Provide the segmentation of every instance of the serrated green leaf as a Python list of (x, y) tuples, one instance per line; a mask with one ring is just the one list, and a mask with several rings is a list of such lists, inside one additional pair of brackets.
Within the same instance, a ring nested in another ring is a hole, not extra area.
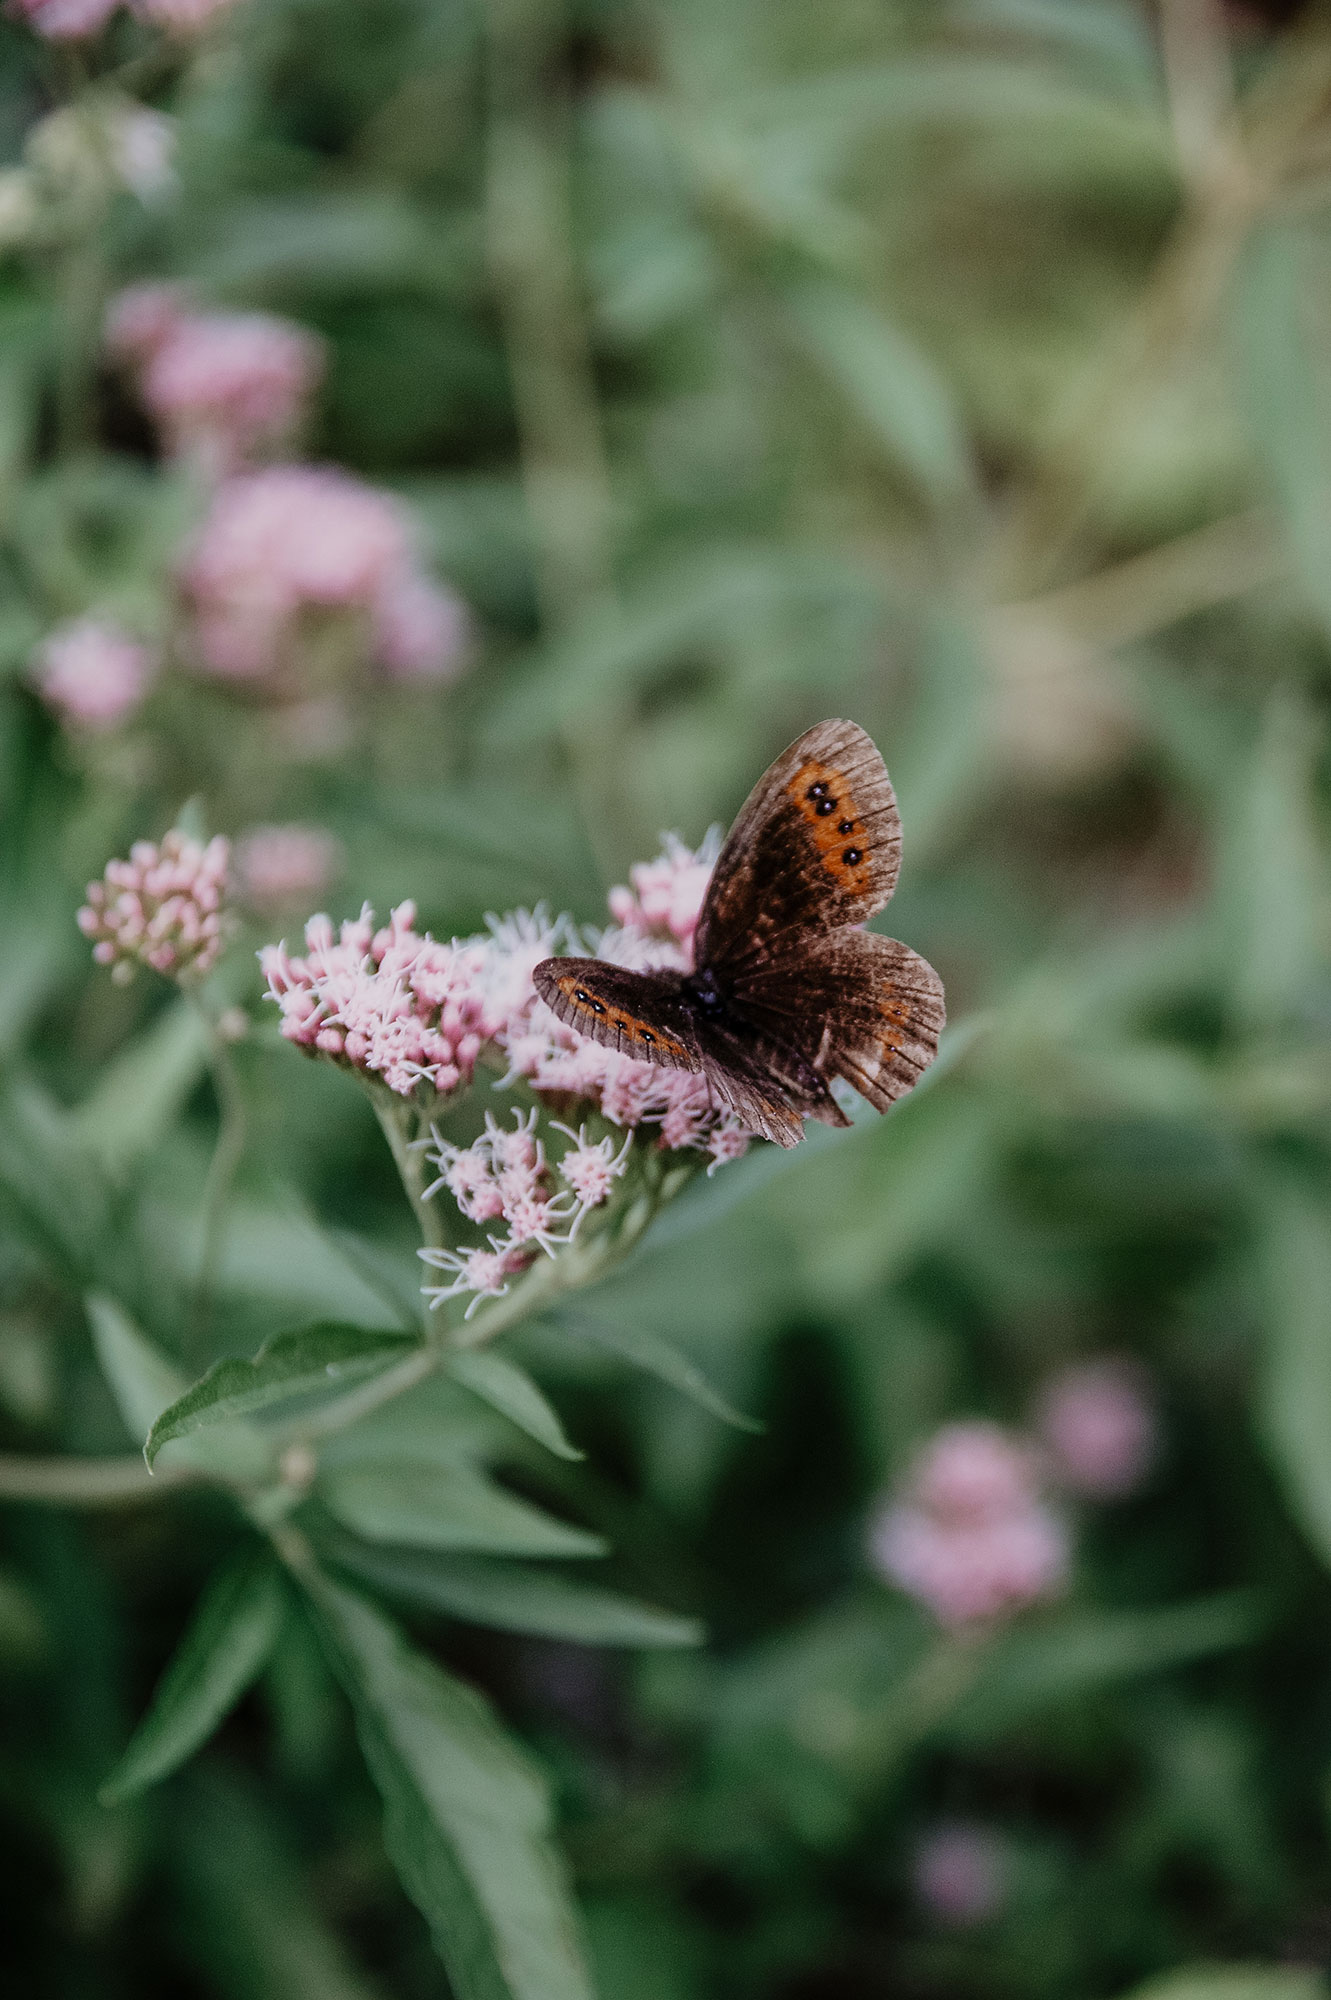
[(113, 1804), (138, 1793), (173, 1772), (206, 1741), (260, 1671), (278, 1635), (285, 1608), (282, 1578), (269, 1559), (248, 1555), (222, 1572), (212, 1583), (158, 1685), (147, 1712), (100, 1795), (104, 1804)]
[(558, 1417), (535, 1381), (519, 1366), (488, 1349), (459, 1353), (450, 1361), (449, 1372), (453, 1378), (557, 1456), (574, 1462), (586, 1456), (569, 1442)]
[(321, 1619), (336, 1668), (352, 1703), (367, 1763), (384, 1799), (386, 1845), (409, 1894), (426, 1916), (459, 2000), (593, 2000), (576, 1935), (575, 1916), (550, 1839), (550, 1810), (546, 1788), (521, 1750), (506, 1736), (484, 1699), (411, 1649), (397, 1629), (364, 1599), (314, 1571), (304, 1578)]
[(376, 1551), (341, 1543), (332, 1554), (338, 1566), (393, 1596), (403, 1597), (466, 1622), (594, 1645), (636, 1647), (674, 1647), (700, 1644), (705, 1634), (698, 1621), (667, 1612), (606, 1589), (573, 1580), (543, 1566), (475, 1557)]
[(563, 1333), (614, 1354), (678, 1390), (725, 1423), (754, 1434), (761, 1434), (762, 1424), (731, 1406), (682, 1350), (654, 1331), (640, 1327), (628, 1327), (569, 1311), (550, 1320)]
[(463, 1463), (428, 1466), (387, 1462), (354, 1464), (328, 1473), (320, 1480), (320, 1491), (329, 1508), (344, 1524), (371, 1540), (444, 1550), (483, 1551), (542, 1557), (591, 1557), (605, 1552), (601, 1538), (563, 1522), (505, 1491), (476, 1467)]
[(150, 1466), (164, 1444), (205, 1428), (322, 1391), (336, 1392), (380, 1372), (417, 1350), (419, 1344), (409, 1336), (331, 1322), (322, 1322), (273, 1337), (252, 1360), (230, 1359), (218, 1363), (160, 1413), (147, 1438), (144, 1452)]

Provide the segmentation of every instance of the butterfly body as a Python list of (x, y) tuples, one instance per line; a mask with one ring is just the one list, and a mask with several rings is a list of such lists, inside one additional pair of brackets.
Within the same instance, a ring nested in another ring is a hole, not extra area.
[(591, 958), (550, 958), (535, 968), (536, 988), (559, 1018), (586, 1035), (637, 1060), (702, 1073), (714, 1100), (778, 1144), (797, 1144), (807, 1115), (838, 1125), (849, 1123), (830, 1092), (830, 1079), (841, 1076), (881, 1111), (913, 1085), (933, 1058), (944, 1017), (942, 985), (932, 967), (908, 947), (860, 928), (890, 899), (899, 866), (900, 824), (890, 780), (872, 740), (853, 723), (832, 719), (807, 732), (776, 760), (747, 799), (719, 855), (696, 930), (693, 972), (640, 972)]

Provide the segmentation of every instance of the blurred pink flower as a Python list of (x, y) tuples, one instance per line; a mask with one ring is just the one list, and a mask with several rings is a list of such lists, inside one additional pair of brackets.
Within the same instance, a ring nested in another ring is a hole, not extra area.
[(1039, 1497), (1035, 1453), (993, 1423), (973, 1422), (944, 1426), (917, 1460), (903, 1496), (881, 1510), (870, 1529), (870, 1558), (883, 1576), (922, 1603), (947, 1628), (962, 1629), (1008, 1616), (1026, 1604), (1059, 1593), (1066, 1585), (1070, 1553), (1066, 1526)]
[(1144, 1371), (1128, 1357), (1109, 1355), (1065, 1368), (1044, 1384), (1037, 1401), (1037, 1426), (1056, 1477), (1070, 1490), (1093, 1498), (1112, 1499), (1130, 1494), (1141, 1482), (1156, 1456), (1159, 1426)]
[(113, 358), (123, 364), (143, 364), (173, 332), (187, 311), (181, 288), (169, 283), (148, 282), (123, 289), (112, 300), (107, 310), (103, 329), (106, 348)]
[(339, 871), (342, 858), (341, 845), (332, 834), (321, 828), (293, 824), (254, 827), (236, 843), (235, 870), (240, 889), (248, 903), (259, 908), (283, 909), (308, 903), (323, 894)]
[(452, 680), (465, 666), (470, 633), (467, 608), (458, 597), (422, 575), (406, 570), (380, 594), (375, 607), (375, 637), (379, 663), (393, 679)]
[(1004, 1843), (985, 1827), (961, 1821), (939, 1825), (921, 1840), (916, 1852), (912, 1879), (919, 1901), (933, 1918), (949, 1927), (964, 1928), (978, 1924), (999, 1912), (1006, 1895), (1009, 1857)]
[(132, 11), (145, 20), (173, 32), (187, 34), (201, 31), (217, 16), (234, 7), (237, 0), (130, 0)]
[(617, 923), (627, 930), (672, 938), (690, 947), (720, 846), (720, 828), (713, 828), (697, 851), (690, 850), (675, 834), (664, 835), (664, 852), (653, 862), (636, 864), (630, 870), (631, 888), (620, 886), (609, 891), (609, 908)]
[(171, 456), (192, 459), (214, 478), (239, 469), (255, 452), (278, 445), (294, 432), (324, 369), (324, 346), (311, 332), (289, 321), (262, 313), (210, 313), (193, 310), (179, 287), (150, 283), (129, 288), (112, 301), (105, 323), (106, 348), (117, 361), (138, 371), (138, 386), (145, 408), (159, 426)]
[[(432, 589), (418, 574), (406, 520), (393, 497), (329, 467), (277, 466), (233, 476), (217, 491), (187, 564), (184, 583), (196, 611), (198, 644), (206, 668), (223, 678), (260, 678), (278, 669), (304, 609), (359, 611), (367, 617), (369, 652), (385, 664), (391, 654), (397, 672), (447, 671), (448, 662), (428, 649), (452, 641), (460, 620), (449, 623), (443, 601), (431, 607), (431, 630), (425, 633), (421, 593)], [(416, 597), (417, 628), (409, 635), (395, 622), (406, 592)]]
[(140, 384), (144, 405), (159, 425), (171, 456), (196, 459), (214, 477), (237, 469), (257, 451), (278, 444), (293, 433), (323, 372), (323, 345), (305, 329), (269, 314), (179, 314), (144, 362)]
[(34, 660), (33, 678), (41, 699), (69, 725), (93, 731), (111, 730), (138, 708), (156, 671), (151, 651), (116, 627), (89, 617), (58, 626), (41, 645)]
[(38, 33), (51, 40), (71, 40), (82, 39), (99, 33), (116, 8), (119, 0), (8, 0), (7, 11), (17, 18), (24, 19)]
[(78, 913), (79, 928), (94, 942), (93, 959), (111, 969), (114, 980), (126, 982), (140, 963), (172, 977), (203, 976), (217, 960), (225, 941), (228, 840), (218, 835), (205, 846), (173, 828), (159, 844), (141, 840), (132, 846), (129, 859), (109, 861), (102, 880), (88, 885), (88, 902)]

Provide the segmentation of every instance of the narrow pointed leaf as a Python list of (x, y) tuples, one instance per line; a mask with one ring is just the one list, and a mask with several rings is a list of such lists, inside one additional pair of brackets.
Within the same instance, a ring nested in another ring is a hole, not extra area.
[(412, 1649), (394, 1625), (361, 1597), (312, 1570), (304, 1578), (321, 1619), (334, 1664), (351, 1701), (367, 1763), (384, 1800), (386, 1845), (409, 1894), (426, 1916), (458, 2000), (594, 2000), (576, 1936), (574, 1911), (550, 1838), (550, 1808), (545, 1785), (520, 1749), (506, 1736), (484, 1699)]
[(583, 1557), (603, 1554), (605, 1545), (599, 1537), (561, 1521), (505, 1491), (475, 1467), (464, 1463), (427, 1465), (386, 1462), (353, 1465), (328, 1473), (319, 1487), (327, 1506), (343, 1523), (369, 1539), (444, 1550), (483, 1551), (542, 1557)]
[(216, 1577), (156, 1689), (150, 1708), (100, 1795), (110, 1805), (141, 1791), (174, 1771), (206, 1741), (260, 1671), (276, 1639), (284, 1611), (283, 1581), (271, 1562), (248, 1557)]
[(332, 1322), (323, 1322), (276, 1336), (252, 1360), (228, 1359), (219, 1363), (160, 1414), (149, 1435), (144, 1451), (150, 1466), (164, 1444), (208, 1426), (263, 1410), (281, 1402), (323, 1391), (337, 1391), (378, 1373), (417, 1350), (418, 1344), (411, 1336)]
[(474, 1556), (374, 1550), (341, 1543), (334, 1553), (338, 1566), (382, 1590), (467, 1622), (594, 1645), (656, 1648), (700, 1644), (705, 1634), (699, 1622), (572, 1579), (539, 1565)]
[(579, 1460), (586, 1456), (569, 1442), (559, 1418), (536, 1383), (523, 1369), (490, 1350), (476, 1350), (458, 1354), (450, 1365), (450, 1372), (457, 1381), (557, 1456), (569, 1460)]
[(627, 1327), (576, 1313), (561, 1313), (555, 1323), (566, 1334), (608, 1351), (651, 1374), (688, 1397), (722, 1421), (746, 1432), (761, 1433), (763, 1424), (737, 1410), (722, 1396), (682, 1350), (654, 1331), (640, 1327)]
[[(151, 1469), (165, 1436), (154, 1446), (153, 1437), (160, 1416), (182, 1395), (185, 1375), (158, 1349), (115, 1301), (102, 1294), (91, 1294), (84, 1300), (97, 1354), (130, 1435), (145, 1442), (145, 1457)], [(208, 1436), (173, 1442), (168, 1461), (192, 1466), (220, 1478), (259, 1479), (271, 1470), (271, 1453), (254, 1426), (233, 1419)]]
[(71, 1135), (98, 1154), (111, 1167), (123, 1166), (156, 1143), (205, 1069), (208, 1056), (207, 1031), (199, 1012), (183, 998), (158, 1017), (147, 1030), (128, 1045), (106, 1069), (97, 1088), (70, 1118)]

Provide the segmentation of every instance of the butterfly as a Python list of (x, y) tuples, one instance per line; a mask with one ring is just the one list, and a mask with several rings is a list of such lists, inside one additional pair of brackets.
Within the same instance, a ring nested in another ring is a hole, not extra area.
[(912, 1087), (934, 1058), (945, 1015), (942, 982), (930, 964), (905, 945), (860, 927), (891, 899), (899, 869), (901, 829), (895, 798), (882, 758), (868, 735), (852, 722), (830, 718), (809, 730), (776, 759), (746, 800), (718, 856), (695, 932), (693, 972), (633, 970), (593, 958), (551, 957), (534, 968), (536, 990), (564, 1023), (628, 1057), (705, 1076), (713, 1103), (734, 1112), (745, 1125), (787, 1148), (799, 1143), (805, 1116), (838, 1126), (850, 1124), (828, 1087), (841, 1077), (881, 1112)]

